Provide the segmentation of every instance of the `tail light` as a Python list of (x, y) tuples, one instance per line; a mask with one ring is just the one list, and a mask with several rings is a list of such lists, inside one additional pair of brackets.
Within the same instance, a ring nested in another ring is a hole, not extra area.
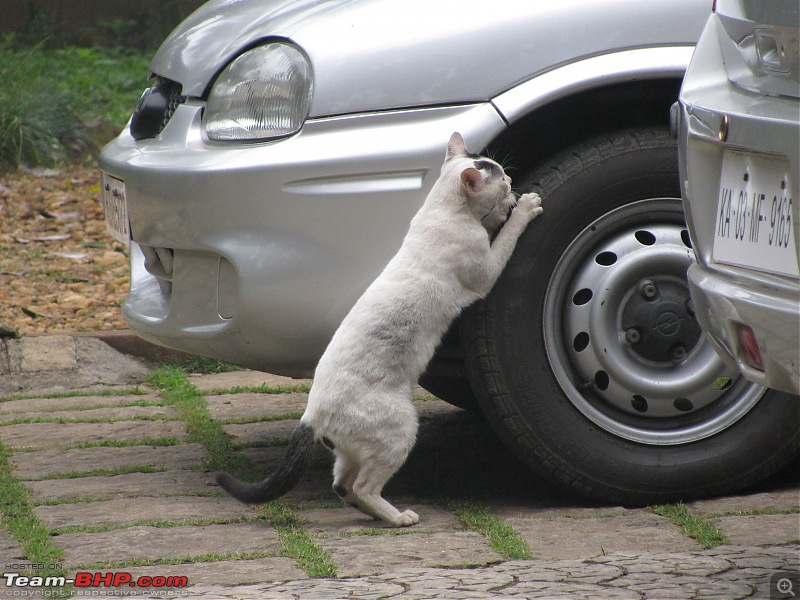
[(742, 356), (741, 357), (747, 365), (759, 371), (764, 371), (764, 364), (756, 336), (752, 328), (743, 324), (737, 324), (737, 330), (738, 338)]

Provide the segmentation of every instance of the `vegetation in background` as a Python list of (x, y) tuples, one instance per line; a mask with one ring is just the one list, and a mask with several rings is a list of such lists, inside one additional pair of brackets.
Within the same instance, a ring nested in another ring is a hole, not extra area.
[(12, 35), (0, 40), (0, 113), (0, 170), (11, 170), (21, 165), (50, 167), (67, 161), (84, 160), (91, 157), (124, 126), (143, 90), (147, 87), (149, 54), (120, 48), (88, 48), (70, 47), (46, 49), (44, 43), (24, 48), (16, 48)]

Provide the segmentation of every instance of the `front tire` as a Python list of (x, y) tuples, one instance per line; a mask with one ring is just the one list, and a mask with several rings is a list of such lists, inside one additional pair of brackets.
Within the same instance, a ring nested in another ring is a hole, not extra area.
[(516, 251), (488, 299), (469, 309), (462, 324), (467, 370), (482, 411), (509, 448), (534, 469), (599, 500), (636, 505), (733, 491), (762, 480), (800, 453), (800, 405), (797, 397), (761, 388), (728, 369), (705, 340), (693, 313), (685, 271), (694, 259), (680, 201), (675, 143), (664, 130), (634, 129), (589, 140), (570, 149), (522, 179), (521, 192), (535, 191), (543, 197), (544, 212), (519, 239)]

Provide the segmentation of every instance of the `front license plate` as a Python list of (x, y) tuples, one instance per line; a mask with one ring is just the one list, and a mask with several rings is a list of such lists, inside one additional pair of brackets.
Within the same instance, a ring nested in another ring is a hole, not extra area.
[(797, 217), (795, 206), (796, 198), (792, 199), (792, 182), (787, 159), (726, 150), (723, 159), (718, 200), (715, 232), (712, 253), (714, 261), (798, 278), (800, 274), (794, 235), (794, 223)]
[(130, 228), (127, 208), (125, 182), (104, 172), (103, 171), (102, 194), (102, 200), (105, 213), (107, 229), (113, 238), (126, 245), (130, 243)]

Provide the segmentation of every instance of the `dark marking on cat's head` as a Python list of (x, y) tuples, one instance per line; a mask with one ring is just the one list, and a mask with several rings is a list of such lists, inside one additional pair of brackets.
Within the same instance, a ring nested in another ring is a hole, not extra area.
[(484, 159), (480, 157), (476, 157), (474, 165), (476, 169), (483, 170), (487, 171), (492, 177), (503, 177), (503, 170), (501, 166), (493, 161), (492, 160)]

